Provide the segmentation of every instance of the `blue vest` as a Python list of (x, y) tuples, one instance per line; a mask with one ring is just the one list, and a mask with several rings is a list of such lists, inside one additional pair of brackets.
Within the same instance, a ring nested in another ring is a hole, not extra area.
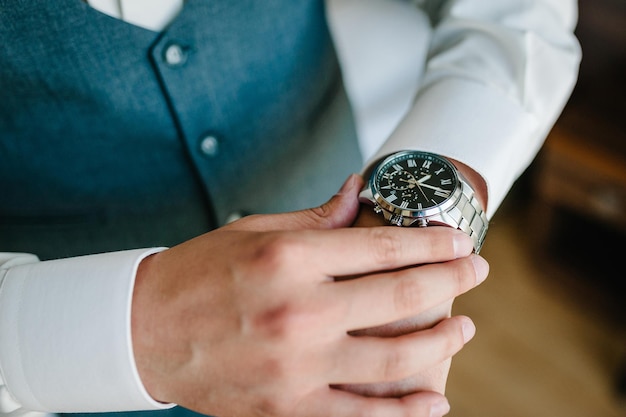
[(0, 0), (0, 251), (23, 251), (37, 253), (42, 259), (146, 246), (170, 246), (224, 224), (232, 213), (268, 213), (317, 206), (333, 194), (350, 172), (361, 169), (361, 156), (321, 0), (188, 0), (181, 14), (161, 33), (152, 32), (102, 14), (79, 0)]

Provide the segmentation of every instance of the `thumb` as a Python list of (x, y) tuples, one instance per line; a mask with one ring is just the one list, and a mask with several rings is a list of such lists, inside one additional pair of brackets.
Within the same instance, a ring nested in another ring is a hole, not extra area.
[(350, 226), (356, 218), (359, 208), (358, 195), (363, 185), (363, 180), (358, 174), (351, 174), (337, 193), (328, 201), (317, 207), (293, 212), (265, 215), (251, 215), (227, 226), (232, 228), (259, 231), (286, 230), (321, 229), (331, 229)]

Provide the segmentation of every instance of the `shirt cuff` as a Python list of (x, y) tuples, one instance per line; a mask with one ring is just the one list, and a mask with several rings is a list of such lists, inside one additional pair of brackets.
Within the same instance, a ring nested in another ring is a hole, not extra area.
[(116, 252), (19, 265), (7, 269), (0, 290), (0, 370), (10, 396), (25, 409), (52, 412), (80, 412), (123, 411), (170, 408), (175, 405), (160, 403), (151, 398), (141, 382), (134, 359), (131, 334), (131, 306), (134, 283), (137, 268), (142, 259), (166, 248), (154, 248)]
[(366, 166), (393, 152), (405, 149), (421, 150), (435, 153), (455, 159), (474, 169), (486, 180), (489, 204), (486, 210), (487, 216), (491, 217), (506, 195), (514, 182), (534, 158), (542, 143), (544, 138), (536, 133), (538, 124), (535, 118), (518, 103), (495, 89), (470, 80), (456, 79), (447, 79), (438, 82), (421, 91), (412, 108), (382, 147), (367, 161)]

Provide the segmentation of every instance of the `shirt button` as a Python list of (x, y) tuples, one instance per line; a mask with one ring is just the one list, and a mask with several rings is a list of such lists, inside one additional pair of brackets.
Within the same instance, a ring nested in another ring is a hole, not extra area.
[(187, 58), (187, 51), (180, 45), (176, 43), (172, 43), (167, 46), (164, 51), (164, 59), (167, 64), (171, 66), (178, 66), (183, 65)]
[(209, 135), (201, 139), (200, 144), (200, 150), (203, 154), (207, 156), (212, 157), (217, 155), (219, 151), (219, 142), (215, 136)]
[(225, 224), (231, 223), (244, 217), (246, 215), (242, 212), (231, 212), (227, 217), (225, 221)]

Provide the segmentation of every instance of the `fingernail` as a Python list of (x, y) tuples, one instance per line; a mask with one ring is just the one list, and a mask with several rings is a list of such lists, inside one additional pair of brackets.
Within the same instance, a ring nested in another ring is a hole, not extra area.
[(489, 265), (485, 259), (478, 255), (472, 255), (472, 262), (475, 270), (476, 276), (476, 286), (483, 282), (487, 278), (489, 271)]
[(473, 322), (468, 318), (466, 319), (465, 319), (462, 325), (462, 331), (464, 343), (466, 343), (470, 341), (474, 336), (476, 332), (476, 328)]
[(342, 186), (337, 194), (339, 195), (343, 194), (347, 192), (353, 187), (356, 180), (356, 174), (351, 174), (346, 180)]
[(454, 246), (455, 255), (457, 258), (467, 256), (472, 252), (473, 248), (473, 242), (471, 238), (467, 234), (463, 232), (457, 231), (455, 234), (453, 242)]
[(438, 402), (437, 402), (432, 405), (430, 413), (430, 417), (441, 417), (449, 413), (450, 409), (450, 406), (447, 400), (442, 400)]

